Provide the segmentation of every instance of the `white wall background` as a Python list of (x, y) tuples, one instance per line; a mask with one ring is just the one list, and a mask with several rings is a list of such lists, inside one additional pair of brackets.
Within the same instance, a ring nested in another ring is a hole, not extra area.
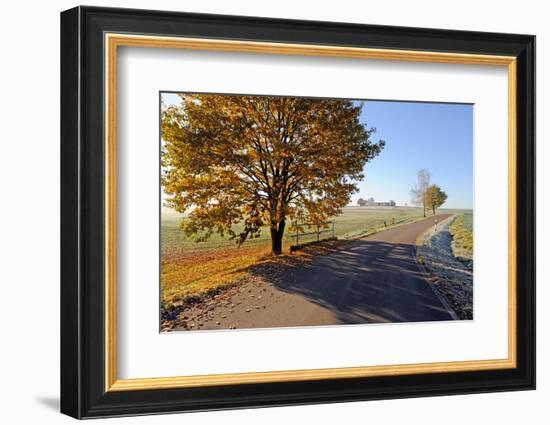
[[(0, 75), (0, 265), (0, 336), (0, 421), (7, 423), (69, 423), (70, 419), (58, 414), (59, 350), (59, 22), (59, 12), (79, 3), (56, 0), (48, 2), (10, 2), (3, 5), (0, 27), (2, 45)], [(234, 0), (171, 1), (167, 0), (98, 1), (94, 5), (160, 9), (229, 14), (487, 31), (529, 33), (537, 35), (538, 113), (538, 216), (544, 217), (550, 205), (544, 189), (550, 178), (550, 169), (543, 164), (550, 156), (550, 145), (542, 142), (550, 138), (550, 126), (544, 118), (550, 114), (548, 99), (550, 67), (550, 34), (544, 2), (531, 0), (515, 1), (478, 1), (466, 0), (450, 3), (429, 0), (381, 2), (280, 0), (269, 2)], [(538, 220), (538, 391), (532, 392), (489, 394), (236, 411), (115, 419), (108, 423), (170, 423), (183, 420), (193, 424), (237, 424), (314, 422), (320, 424), (347, 421), (353, 422), (427, 424), (444, 422), (448, 424), (483, 423), (515, 424), (519, 422), (545, 423), (549, 415), (545, 402), (550, 398), (550, 352), (548, 272), (544, 269), (544, 260), (550, 256), (550, 249), (541, 242), (550, 235), (549, 220)]]

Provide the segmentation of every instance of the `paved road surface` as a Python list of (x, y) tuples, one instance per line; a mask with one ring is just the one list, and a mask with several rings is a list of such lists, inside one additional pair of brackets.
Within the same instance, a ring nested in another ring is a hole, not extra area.
[(231, 297), (228, 303), (219, 306), (210, 313), (210, 318), (194, 324), (193, 329), (206, 329), (251, 328), (368, 323), (434, 321), (452, 320), (451, 316), (431, 289), (428, 282), (417, 266), (414, 249), (416, 238), (438, 221), (441, 221), (449, 215), (440, 215), (422, 221), (405, 225), (357, 240), (349, 241), (344, 249), (316, 257), (311, 263), (296, 269), (280, 282), (273, 285), (248, 283), (240, 287)]

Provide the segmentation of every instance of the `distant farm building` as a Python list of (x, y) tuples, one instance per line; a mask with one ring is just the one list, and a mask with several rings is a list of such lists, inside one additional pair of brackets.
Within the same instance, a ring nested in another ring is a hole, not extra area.
[(396, 206), (396, 202), (392, 200), (388, 201), (380, 202), (376, 202), (373, 197), (366, 200), (362, 198), (360, 198), (357, 202), (359, 206), (365, 206), (386, 207), (394, 207)]

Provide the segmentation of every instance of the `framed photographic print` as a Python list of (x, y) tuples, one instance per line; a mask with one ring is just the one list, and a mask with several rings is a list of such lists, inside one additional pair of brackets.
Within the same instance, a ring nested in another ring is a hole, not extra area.
[(62, 194), (61, 363), (61, 412), (79, 418), (531, 389), (535, 387), (535, 133), (535, 36), (87, 7), (78, 7), (61, 13), (61, 190)]

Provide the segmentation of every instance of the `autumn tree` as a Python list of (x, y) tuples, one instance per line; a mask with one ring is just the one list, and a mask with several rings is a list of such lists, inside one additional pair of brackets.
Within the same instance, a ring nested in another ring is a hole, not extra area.
[(424, 195), (424, 203), (428, 208), (432, 209), (433, 215), (436, 213), (436, 209), (443, 205), (447, 198), (447, 194), (443, 191), (442, 191), (440, 187), (436, 185), (430, 185), (427, 189)]
[[(339, 214), (357, 190), (355, 181), (363, 179), (363, 166), (380, 153), (384, 146), (384, 141), (372, 142), (373, 128), (368, 129), (359, 121), (363, 105), (349, 100), (253, 96), (187, 95), (180, 95), (181, 105), (164, 108), (162, 115), (162, 185), (167, 198), (166, 204), (177, 211), (188, 213), (181, 226), (186, 235), (204, 241), (214, 233), (236, 238), (239, 245), (250, 237), (258, 237), (263, 226), (269, 226), (273, 254), (280, 254), (286, 224), (288, 220), (319, 224), (325, 223), (328, 217)], [(237, 224), (245, 224), (238, 234), (234, 229)]]
[(413, 205), (422, 206), (423, 208), (423, 216), (426, 217), (426, 211), (427, 205), (425, 201), (425, 194), (427, 190), (430, 185), (430, 181), (431, 177), (428, 169), (420, 169), (417, 173), (417, 182), (414, 187), (411, 191), (411, 202)]

